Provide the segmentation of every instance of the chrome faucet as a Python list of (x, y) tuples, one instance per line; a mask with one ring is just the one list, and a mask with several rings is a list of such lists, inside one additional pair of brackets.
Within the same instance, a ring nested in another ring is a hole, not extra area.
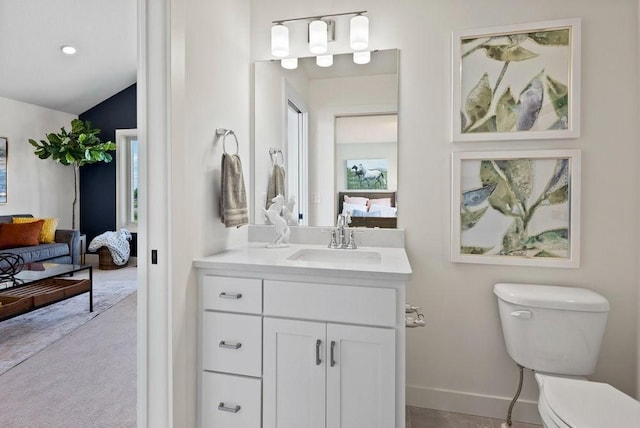
[(331, 233), (331, 240), (329, 244), (329, 248), (352, 249), (356, 249), (357, 247), (354, 237), (354, 231), (347, 226), (351, 221), (351, 217), (349, 213), (342, 213), (337, 216), (336, 227)]

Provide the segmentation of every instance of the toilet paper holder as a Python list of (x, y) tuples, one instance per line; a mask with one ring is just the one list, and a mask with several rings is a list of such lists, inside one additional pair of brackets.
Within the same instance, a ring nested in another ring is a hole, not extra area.
[(405, 324), (407, 328), (426, 327), (426, 321), (420, 307), (411, 305), (406, 303), (405, 308), (405, 314), (415, 314), (415, 316), (405, 316)]

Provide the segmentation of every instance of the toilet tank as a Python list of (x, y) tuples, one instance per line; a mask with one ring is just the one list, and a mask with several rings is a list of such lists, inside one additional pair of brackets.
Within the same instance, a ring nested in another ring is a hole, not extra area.
[(520, 365), (533, 370), (550, 373), (581, 376), (593, 373), (598, 357), (610, 305), (606, 298), (590, 290), (581, 288), (525, 284), (501, 283), (494, 286), (494, 293), (497, 297), (501, 323), (508, 354)]

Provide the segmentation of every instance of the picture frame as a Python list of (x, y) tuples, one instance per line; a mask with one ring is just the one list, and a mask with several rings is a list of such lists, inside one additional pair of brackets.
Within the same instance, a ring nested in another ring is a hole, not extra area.
[(524, 151), (498, 151), (452, 152), (451, 243), (451, 262), (550, 267), (578, 268), (580, 260), (580, 190), (581, 150), (528, 150)]
[(580, 85), (581, 19), (569, 19), (477, 29), (452, 33), (452, 131), (451, 136), (452, 142), (578, 138), (580, 134)]
[(348, 190), (379, 190), (388, 188), (388, 159), (359, 159), (355, 160), (346, 160), (346, 179), (345, 188)]
[(7, 204), (7, 171), (8, 149), (8, 139), (5, 137), (0, 137), (0, 204)]

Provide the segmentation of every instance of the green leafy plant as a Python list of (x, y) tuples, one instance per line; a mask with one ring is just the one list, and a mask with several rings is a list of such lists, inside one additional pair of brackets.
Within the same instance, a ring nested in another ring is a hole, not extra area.
[(71, 122), (71, 129), (69, 133), (63, 126), (59, 133), (48, 133), (43, 140), (37, 141), (29, 138), (29, 143), (37, 149), (33, 152), (41, 159), (46, 159), (50, 158), (64, 165), (71, 165), (74, 169), (74, 197), (72, 205), (72, 228), (76, 228), (76, 208), (78, 193), (78, 175), (79, 167), (89, 164), (100, 162), (110, 163), (114, 157), (108, 152), (116, 149), (116, 144), (110, 141), (102, 142), (98, 136), (100, 129), (94, 128), (89, 121), (84, 121), (75, 118)]
[[(482, 187), (462, 192), (461, 205), (461, 231), (469, 230), (475, 226), (486, 213), (490, 207), (513, 221), (502, 236), (502, 247), (496, 254), (510, 256), (547, 257), (560, 257), (556, 252), (569, 250), (569, 228), (557, 228), (543, 231), (534, 235), (529, 234), (529, 224), (539, 208), (545, 206), (565, 204), (569, 202), (569, 159), (556, 159), (553, 172), (542, 192), (533, 200), (532, 195), (534, 183), (533, 161), (529, 159), (495, 160), (481, 160), (479, 173)], [(462, 254), (487, 254), (494, 247), (461, 246)]]
[(462, 133), (527, 131), (535, 125), (544, 102), (545, 96), (549, 99), (558, 119), (550, 125), (548, 130), (568, 129), (568, 86), (550, 76), (543, 70), (533, 76), (526, 86), (515, 97), (509, 85), (500, 92), (500, 86), (510, 66), (536, 58), (540, 55), (523, 46), (527, 42), (531, 42), (535, 45), (546, 47), (567, 47), (570, 42), (570, 34), (568, 29), (507, 35), (499, 35), (481, 38), (469, 38), (462, 40), (463, 45), (474, 45), (462, 54), (462, 60), (474, 54), (478, 55), (483, 52), (488, 59), (502, 63), (502, 68), (492, 87), (488, 72), (483, 73), (476, 84), (469, 92), (461, 112), (461, 128)]

